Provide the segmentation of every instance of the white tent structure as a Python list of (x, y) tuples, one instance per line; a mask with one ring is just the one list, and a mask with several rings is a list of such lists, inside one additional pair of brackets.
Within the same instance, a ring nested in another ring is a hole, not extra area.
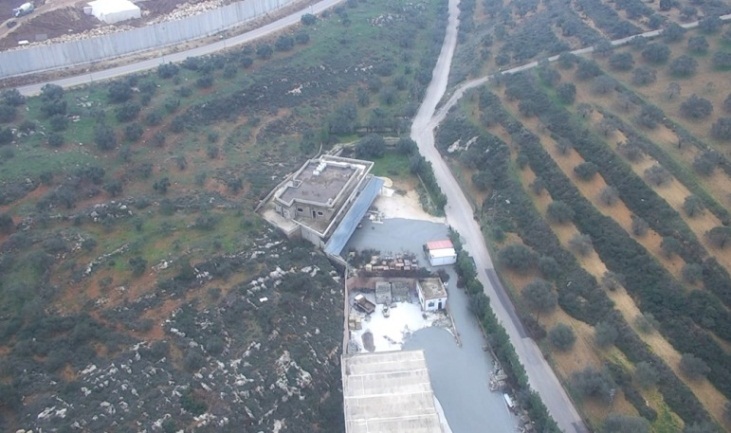
[(91, 7), (91, 14), (101, 21), (110, 24), (141, 17), (141, 12), (140, 8), (129, 0), (97, 0), (87, 4)]

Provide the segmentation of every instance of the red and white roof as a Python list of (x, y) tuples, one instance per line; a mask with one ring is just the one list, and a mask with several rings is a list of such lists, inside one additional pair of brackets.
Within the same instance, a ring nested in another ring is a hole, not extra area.
[(426, 244), (428, 250), (450, 249), (454, 248), (451, 240), (447, 239), (443, 240), (441, 240), (431, 241)]

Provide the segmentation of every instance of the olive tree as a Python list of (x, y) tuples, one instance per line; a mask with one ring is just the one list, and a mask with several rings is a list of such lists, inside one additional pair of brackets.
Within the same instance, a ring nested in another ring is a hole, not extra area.
[(695, 195), (688, 195), (684, 200), (682, 207), (683, 210), (688, 217), (694, 217), (703, 214), (705, 207), (703, 200), (699, 197)]
[(576, 337), (571, 327), (565, 324), (559, 323), (552, 328), (548, 333), (548, 337), (551, 344), (554, 347), (558, 350), (564, 352), (570, 351), (573, 347), (576, 341)]
[(602, 426), (601, 433), (648, 433), (651, 431), (650, 424), (646, 418), (613, 413), (606, 417)]
[(546, 215), (548, 220), (553, 223), (560, 224), (565, 224), (570, 222), (574, 218), (575, 212), (569, 205), (562, 201), (558, 200), (552, 202), (548, 205)]
[(571, 382), (574, 388), (582, 397), (597, 399), (608, 404), (613, 400), (616, 390), (616, 386), (610, 374), (606, 371), (597, 369), (593, 367), (588, 367), (572, 375)]
[(522, 297), (530, 309), (538, 313), (546, 313), (556, 309), (558, 296), (553, 290), (550, 284), (544, 280), (540, 279), (535, 279), (523, 288), (522, 293)]
[(594, 331), (595, 331), (594, 336), (595, 343), (601, 348), (606, 348), (613, 345), (618, 337), (618, 332), (615, 326), (606, 322), (600, 322), (596, 324)]
[(701, 359), (690, 353), (686, 353), (681, 356), (681, 359), (679, 365), (680, 371), (687, 377), (692, 380), (697, 380), (703, 378), (706, 374), (710, 372), (710, 369), (706, 363)]
[(656, 385), (659, 378), (659, 375), (656, 368), (646, 361), (641, 361), (636, 364), (634, 373), (634, 377), (639, 386), (646, 389), (654, 387)]

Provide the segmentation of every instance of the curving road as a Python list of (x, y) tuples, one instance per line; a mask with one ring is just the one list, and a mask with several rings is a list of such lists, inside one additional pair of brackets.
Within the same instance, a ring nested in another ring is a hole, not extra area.
[(217, 41), (210, 44), (142, 61), (108, 69), (86, 73), (65, 78), (18, 87), (19, 92), (27, 96), (38, 95), (42, 86), (48, 83), (56, 84), (65, 88), (77, 86), (100, 80), (106, 80), (134, 73), (145, 71), (156, 68), (162, 64), (170, 62), (180, 62), (189, 57), (194, 57), (206, 55), (251, 42), (257, 39), (275, 33), (300, 22), (301, 16), (306, 13), (318, 14), (342, 2), (344, 0), (321, 0), (280, 19), (263, 26), (233, 37)]
[(451, 63), (456, 45), (458, 21), (458, 8), (459, 0), (449, 0), (449, 19), (445, 39), (426, 94), (413, 122), (411, 130), (411, 138), (417, 142), (420, 153), (432, 164), (436, 178), (442, 190), (448, 198), (448, 203), (445, 209), (448, 223), (459, 232), (464, 241), (464, 247), (473, 257), (478, 268), (478, 278), (484, 286), (486, 295), (490, 298), (492, 307), (498, 319), (505, 328), (526, 371), (531, 386), (541, 397), (558, 426), (565, 432), (583, 433), (588, 431), (580, 416), (535, 342), (526, 336), (511, 304), (495, 273), (494, 267), (479, 226), (473, 218), (473, 209), (459, 185), (434, 145), (434, 131), (449, 109), (462, 95), (467, 89), (484, 83), (488, 78), (476, 80), (461, 86), (452, 96), (449, 102), (435, 115), (437, 105), (446, 91)]
[[(412, 125), (411, 136), (417, 143), (421, 154), (432, 164), (439, 186), (448, 198), (446, 209), (447, 221), (462, 236), (465, 248), (473, 257), (478, 269), (478, 277), (491, 301), (491, 305), (498, 319), (505, 328), (526, 371), (531, 387), (538, 393), (561, 430), (565, 432), (586, 433), (588, 429), (535, 342), (527, 336), (507, 295), (498, 278), (478, 223), (474, 219), (472, 206), (434, 145), (434, 130), (442, 122), (449, 111), (462, 97), (466, 91), (486, 83), (492, 76), (480, 77), (463, 83), (456, 88), (446, 103), (437, 110), (437, 105), (445, 93), (452, 59), (456, 44), (458, 5), (460, 0), (449, 0), (449, 19), (446, 37), (430, 84)], [(623, 45), (638, 37), (656, 38), (662, 31), (655, 30), (610, 42), (615, 46)], [(539, 62), (532, 62), (501, 72), (501, 74), (511, 74), (537, 67)], [(594, 47), (586, 47), (570, 52), (577, 55), (594, 52)], [(681, 25), (687, 29), (697, 27), (698, 21)], [(730, 14), (719, 17), (725, 21), (731, 19)], [(558, 55), (547, 59), (552, 62), (558, 60)]]

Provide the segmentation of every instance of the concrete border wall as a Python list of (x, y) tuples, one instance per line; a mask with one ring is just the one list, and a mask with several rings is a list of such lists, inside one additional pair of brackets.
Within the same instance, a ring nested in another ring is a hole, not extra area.
[(297, 0), (245, 0), (179, 20), (165, 22), (125, 31), (83, 40), (31, 47), (10, 51), (0, 52), (0, 78), (91, 63), (134, 53), (176, 44), (212, 35), (229, 28), (233, 27), (294, 3)]

